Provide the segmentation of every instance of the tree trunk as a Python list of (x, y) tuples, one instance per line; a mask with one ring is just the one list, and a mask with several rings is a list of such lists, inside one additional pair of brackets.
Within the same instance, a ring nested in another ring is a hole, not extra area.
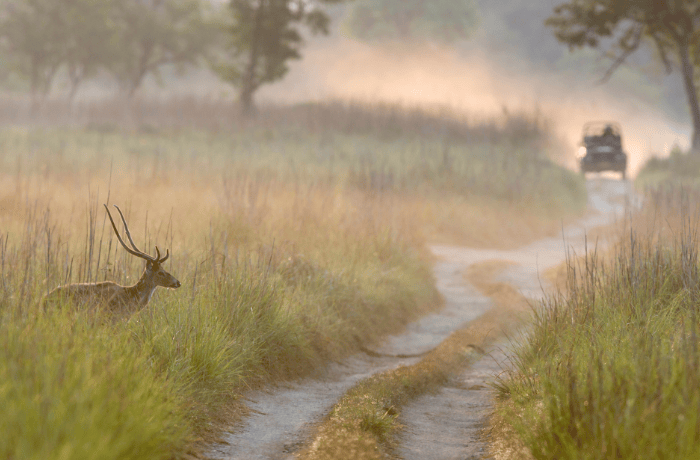
[(69, 66), (68, 72), (69, 76), (70, 86), (68, 98), (68, 104), (70, 109), (72, 110), (74, 101), (77, 94), (78, 89), (83, 80), (85, 73), (84, 69), (80, 69), (76, 66)]
[(31, 71), (30, 86), (30, 116), (33, 117), (37, 115), (39, 106), (39, 101), (38, 97), (39, 91), (39, 71), (36, 64), (32, 63)]
[(247, 117), (252, 115), (254, 111), (253, 100), (253, 95), (258, 86), (256, 73), (260, 57), (259, 48), (261, 33), (262, 35), (263, 22), (265, 15), (265, 2), (260, 0), (255, 15), (255, 22), (252, 34), (249, 61), (241, 82), (241, 88), (239, 96), (239, 100), (242, 114)]
[(239, 96), (239, 100), (241, 112), (243, 116), (248, 117), (254, 114), (253, 95), (254, 91), (247, 78), (243, 83)]
[(679, 52), (681, 63), (681, 71), (685, 89), (689, 105), (693, 127), (691, 146), (691, 151), (693, 154), (700, 155), (700, 107), (698, 99), (697, 89), (694, 82), (694, 67), (690, 60), (688, 43), (683, 41), (679, 43)]

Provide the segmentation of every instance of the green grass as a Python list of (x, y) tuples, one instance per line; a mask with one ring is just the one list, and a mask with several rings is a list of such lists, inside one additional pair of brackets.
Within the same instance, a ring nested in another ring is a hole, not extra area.
[[(294, 253), (285, 256), (282, 249), (241, 252), (241, 247), (227, 252), (223, 246), (195, 251), (196, 272), (187, 270), (188, 258), (182, 254), (171, 270), (187, 283), (179, 291), (159, 292), (159, 299), (126, 321), (113, 322), (95, 312), (76, 311), (69, 306), (44, 312), (38, 305), (45, 273), (55, 271), (58, 278), (67, 276), (54, 261), (61, 261), (60, 246), (50, 247), (42, 243), (47, 234), (26, 234), (23, 244), (3, 246), (1, 253), (3, 294), (0, 298), (0, 377), (0, 405), (3, 410), (0, 458), (178, 458), (190, 450), (197, 439), (215, 436), (240, 392), (261, 382), (301, 376), (328, 359), (337, 358), (357, 349), (358, 341), (367, 342), (396, 329), (425, 309), (439, 304), (427, 263), (396, 238), (381, 238), (373, 242), (358, 232), (355, 240), (345, 234), (345, 245), (332, 257), (344, 257), (343, 269), (321, 265), (322, 260), (304, 259)], [(131, 267), (134, 262), (115, 259), (114, 265)], [(41, 228), (40, 223), (30, 222), (28, 228)], [(316, 244), (331, 244), (318, 238)]]
[(194, 433), (181, 408), (184, 404), (181, 383), (157, 372), (149, 361), (149, 355), (136, 346), (128, 330), (123, 327), (95, 327), (83, 316), (58, 312), (32, 319), (9, 321), (5, 310), (0, 328), (0, 400), (3, 415), (0, 419), (0, 457), (29, 459), (148, 458), (169, 458), (182, 452)]
[[(511, 427), (533, 458), (542, 459), (603, 459), (614, 458), (647, 459), (670, 458), (687, 459), (700, 457), (700, 417), (697, 411), (700, 395), (700, 314), (697, 307), (700, 296), (700, 268), (698, 258), (697, 217), (697, 201), (690, 204), (676, 192), (666, 197), (672, 212), (656, 216), (664, 221), (650, 234), (633, 229), (606, 263), (591, 255), (580, 264), (569, 263), (570, 283), (566, 294), (552, 297), (536, 312), (531, 332), (516, 349), (511, 373), (496, 384), (500, 401), (497, 418)], [(675, 222), (671, 232), (665, 226)]]
[[(478, 197), (519, 209), (549, 204), (557, 218), (583, 203), (582, 180), (545, 160), (537, 146), (543, 138), (535, 123), (514, 119), (502, 126), (470, 127), (434, 116), (377, 110), (372, 123), (362, 123), (354, 112), (335, 109), (334, 116), (306, 117), (305, 125), (262, 122), (225, 131), (188, 129), (170, 125), (132, 130), (113, 125), (85, 127), (16, 127), (0, 130), (0, 393), (1, 421), (0, 458), (142, 459), (181, 458), (215, 438), (242, 409), (237, 399), (246, 389), (282, 379), (295, 378), (393, 332), (440, 303), (425, 252), (423, 228), (434, 209), (449, 202), (452, 213)], [(144, 265), (117, 245), (100, 204), (121, 205), (138, 246), (150, 253), (155, 243), (172, 254), (165, 267), (184, 284), (176, 292), (159, 289), (146, 309), (116, 323), (99, 314), (66, 306), (44, 312), (39, 306), (41, 296), (60, 283), (110, 280), (133, 285)], [(412, 136), (416, 123), (445, 127), (434, 135)], [(381, 430), (383, 419), (365, 421)], [(328, 131), (312, 127), (325, 124), (336, 127)], [(473, 227), (471, 214), (463, 217)]]

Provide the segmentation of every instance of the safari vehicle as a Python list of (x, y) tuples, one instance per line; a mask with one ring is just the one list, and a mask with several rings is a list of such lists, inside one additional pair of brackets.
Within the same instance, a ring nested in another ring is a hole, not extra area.
[(584, 125), (583, 132), (582, 141), (579, 151), (581, 173), (584, 175), (588, 172), (596, 172), (611, 171), (620, 172), (623, 180), (626, 178), (627, 156), (622, 149), (621, 132), (619, 124), (612, 122), (591, 122)]

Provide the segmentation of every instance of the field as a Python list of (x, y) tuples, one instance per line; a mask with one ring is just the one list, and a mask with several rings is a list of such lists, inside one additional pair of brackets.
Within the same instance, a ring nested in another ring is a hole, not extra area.
[[(540, 118), (519, 113), (496, 120), (472, 120), (447, 112), (333, 102), (264, 110), (255, 122), (237, 119), (227, 107), (204, 101), (191, 110), (193, 102), (171, 101), (133, 107), (128, 117), (109, 104), (79, 108), (67, 124), (46, 113), (43, 122), (4, 127), (0, 132), (0, 377), (2, 458), (178, 458), (193, 453), (245, 410), (236, 401), (247, 388), (306, 375), (326, 361), (349, 354), (440, 305), (424, 245), (426, 240), (508, 247), (554, 232), (564, 219), (583, 209), (586, 194), (579, 176), (555, 166), (547, 157), (548, 129)], [(120, 205), (141, 250), (153, 254), (155, 245), (172, 254), (165, 268), (184, 284), (176, 291), (159, 290), (147, 308), (129, 317), (112, 320), (98, 312), (65, 306), (44, 311), (39, 299), (58, 284), (110, 280), (133, 285), (142, 269), (142, 262), (126, 254), (114, 239), (101, 204)]]
[(500, 399), (493, 422), (496, 430), (506, 442), (497, 443), (493, 453), (499, 458), (566, 458), (589, 459), (620, 458), (656, 459), (661, 458), (697, 458), (700, 454), (700, 425), (696, 409), (700, 395), (698, 388), (698, 316), (697, 305), (700, 283), (698, 268), (698, 214), (700, 202), (697, 190), (668, 185), (647, 191), (644, 208), (635, 211), (610, 252), (569, 261), (567, 289), (550, 297), (536, 313), (531, 331), (515, 348), (511, 371), (495, 384)]

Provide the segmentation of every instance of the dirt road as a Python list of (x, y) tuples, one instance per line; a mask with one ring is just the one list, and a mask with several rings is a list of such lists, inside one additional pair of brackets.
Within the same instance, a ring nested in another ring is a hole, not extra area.
[[(584, 250), (584, 234), (592, 228), (610, 223), (624, 213), (626, 199), (631, 195), (630, 184), (616, 180), (594, 179), (587, 182), (590, 212), (586, 218), (564, 230), (560, 237), (545, 239), (513, 251), (485, 250), (447, 246), (432, 246), (431, 250), (439, 259), (434, 268), (437, 285), (446, 300), (445, 308), (410, 325), (403, 334), (388, 338), (378, 352), (389, 355), (421, 353), (436, 346), (452, 332), (478, 317), (490, 308), (491, 302), (465, 281), (464, 272), (470, 265), (495, 260), (513, 262), (495, 281), (506, 282), (518, 288), (526, 297), (536, 298), (542, 295), (544, 286), (539, 274), (563, 262), (569, 250), (581, 255)], [(310, 434), (314, 424), (322, 418), (345, 391), (362, 378), (384, 370), (415, 362), (419, 358), (374, 357), (359, 353), (341, 363), (333, 364), (313, 378), (264, 391), (248, 393), (246, 400), (252, 414), (226, 438), (227, 444), (215, 445), (210, 454), (213, 459), (291, 459)], [(485, 384), (500, 370), (498, 361), (503, 359), (502, 352), (491, 350), (488, 354), (437, 394), (424, 396), (403, 408), (401, 419), (406, 428), (398, 453), (404, 459), (424, 459), (481, 458), (484, 447), (477, 436), (490, 402), (490, 394)]]

